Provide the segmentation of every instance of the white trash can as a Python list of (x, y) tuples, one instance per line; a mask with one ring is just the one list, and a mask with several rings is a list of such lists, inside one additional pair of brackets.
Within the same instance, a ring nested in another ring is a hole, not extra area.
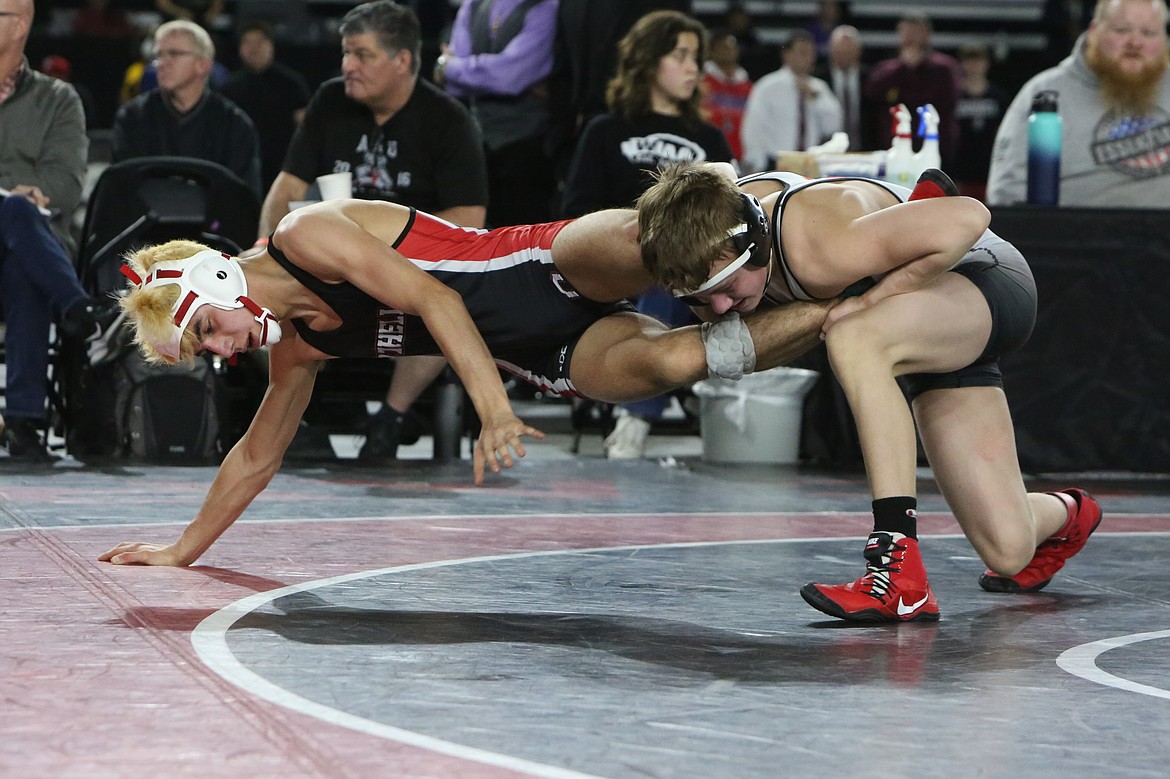
[(781, 367), (746, 375), (738, 381), (714, 378), (696, 383), (693, 388), (701, 403), (701, 434), (704, 460), (716, 463), (759, 463), (790, 464), (798, 462), (803, 400), (820, 374), (810, 370)]

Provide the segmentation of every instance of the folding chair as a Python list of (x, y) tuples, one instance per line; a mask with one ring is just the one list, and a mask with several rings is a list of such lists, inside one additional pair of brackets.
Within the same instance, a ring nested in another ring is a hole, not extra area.
[(256, 196), (238, 176), (221, 165), (200, 159), (180, 157), (142, 157), (110, 165), (102, 172), (88, 201), (77, 258), (77, 268), (83, 284), (92, 294), (103, 294), (123, 287), (125, 280), (118, 271), (123, 254), (146, 245), (181, 238), (199, 241), (235, 255), (255, 241), (259, 220), (260, 204)]

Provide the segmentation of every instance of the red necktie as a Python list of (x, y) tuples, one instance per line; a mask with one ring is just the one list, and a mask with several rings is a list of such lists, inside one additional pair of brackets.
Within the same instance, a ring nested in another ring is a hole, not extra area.
[(852, 104), (852, 96), (851, 83), (847, 74), (842, 81), (842, 102), (844, 122), (844, 128), (850, 137), (850, 149), (858, 148), (859, 138), (857, 138), (857, 132), (854, 126), (854, 108)]
[(806, 147), (805, 139), (807, 126), (806, 107), (806, 103), (803, 91), (801, 91), (798, 84), (798, 134), (796, 146), (796, 151), (805, 151)]

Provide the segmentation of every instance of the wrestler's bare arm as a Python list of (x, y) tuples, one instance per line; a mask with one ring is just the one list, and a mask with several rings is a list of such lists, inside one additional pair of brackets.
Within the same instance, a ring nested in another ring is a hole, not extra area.
[(785, 212), (783, 241), (788, 264), (804, 287), (818, 298), (834, 297), (851, 284), (866, 277), (886, 274), (882, 281), (863, 296), (863, 305), (871, 305), (888, 296), (916, 289), (954, 266), (979, 238), (991, 219), (985, 206), (969, 197), (938, 198), (885, 206), (855, 184), (838, 186), (825, 184), (801, 192), (790, 200)]
[[(920, 289), (955, 266), (977, 241), (989, 224), (990, 214), (980, 201), (964, 197), (947, 197), (902, 204), (873, 213), (854, 221), (842, 235), (853, 242), (854, 251), (865, 254), (859, 247), (870, 246), (874, 248), (868, 259), (879, 272), (888, 271), (877, 284), (858, 297), (847, 299), (833, 309), (826, 320), (825, 330), (844, 317), (874, 305), (887, 298)], [(855, 255), (853, 261), (860, 264), (863, 257)]]
[(306, 209), (304, 214), (295, 213), (278, 231), (278, 245), (292, 261), (323, 279), (346, 280), (373, 297), (398, 310), (419, 316), (462, 382), (483, 425), (473, 453), (474, 482), (482, 485), (485, 468), (497, 472), (514, 464), (512, 452), (522, 458), (525, 453), (519, 436), (544, 437), (538, 430), (520, 421), (513, 411), (492, 356), (458, 294), (418, 268), (391, 247), (405, 225), (402, 208), (358, 201), (343, 201), (338, 207)]
[(292, 201), (303, 200), (308, 192), (310, 184), (290, 173), (282, 171), (276, 178), (270, 187), (262, 205), (258, 229), (258, 239), (266, 239), (277, 226), (283, 217), (289, 213), (289, 206)]
[(224, 459), (197, 515), (173, 544), (130, 542), (120, 544), (100, 556), (98, 560), (121, 564), (136, 564), (184, 566), (193, 564), (236, 520), (271, 480), (279, 468), (284, 453), (293, 438), (302, 415), (310, 399), (318, 365), (317, 361), (303, 359), (307, 346), (294, 335), (272, 347), (270, 351), (270, 379), (268, 389), (247, 431)]

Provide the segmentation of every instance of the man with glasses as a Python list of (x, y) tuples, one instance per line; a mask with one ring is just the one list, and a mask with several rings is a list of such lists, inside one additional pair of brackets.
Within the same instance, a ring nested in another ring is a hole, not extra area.
[(205, 30), (192, 22), (179, 20), (162, 24), (155, 33), (156, 68), (159, 87), (138, 96), (121, 107), (115, 119), (113, 161), (150, 156), (178, 156), (202, 159), (223, 165), (239, 177), (261, 197), (259, 142), (253, 123), (239, 107), (208, 87), (215, 53), (211, 38)]

